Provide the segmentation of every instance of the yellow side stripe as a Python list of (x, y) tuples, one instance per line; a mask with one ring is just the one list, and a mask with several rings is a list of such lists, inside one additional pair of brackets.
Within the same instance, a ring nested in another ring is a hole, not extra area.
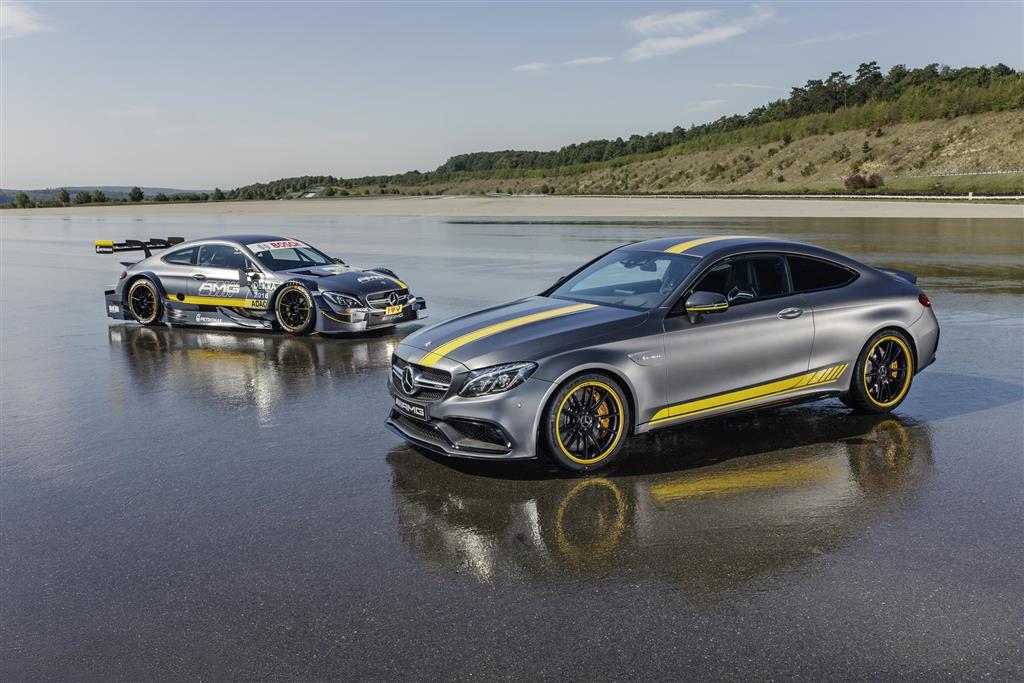
[(166, 298), (169, 302), (234, 308), (266, 308), (266, 306), (260, 306), (255, 303), (258, 301), (262, 302), (266, 300), (244, 299), (225, 297), (191, 296), (185, 296), (180, 299), (174, 296), (167, 296)]
[(428, 367), (432, 366), (444, 356), (462, 346), (485, 337), (507, 330), (535, 322), (595, 308), (596, 304), (579, 304), (560, 308), (544, 311), (494, 324), (460, 336), (438, 347), (424, 356), (418, 363)]
[(844, 372), (848, 364), (840, 364), (800, 375), (706, 398), (675, 405), (658, 411), (652, 419), (651, 424), (668, 421), (738, 405), (761, 399), (787, 394), (803, 388), (832, 383)]
[(754, 236), (732, 235), (727, 236), (719, 236), (694, 239), (677, 244), (665, 249), (665, 252), (670, 253), (682, 254), (688, 250), (704, 244), (720, 241), (736, 239), (759, 239)]

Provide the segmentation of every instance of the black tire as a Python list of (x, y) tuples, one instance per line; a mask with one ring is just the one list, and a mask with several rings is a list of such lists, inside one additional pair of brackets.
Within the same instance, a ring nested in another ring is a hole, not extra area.
[(903, 333), (895, 330), (883, 330), (872, 337), (864, 346), (855, 365), (848, 393), (840, 397), (847, 406), (860, 412), (878, 414), (890, 412), (902, 403), (909, 391), (915, 370), (912, 343)]
[(546, 410), (542, 424), (543, 440), (552, 459), (563, 468), (573, 471), (591, 471), (607, 466), (613, 462), (621, 451), (631, 424), (630, 408), (625, 392), (617, 381), (603, 374), (584, 374), (563, 384), (554, 394)]
[(145, 277), (140, 277), (130, 284), (126, 298), (126, 303), (130, 316), (138, 323), (149, 326), (162, 324), (163, 306), (159, 292), (154, 282)]
[(313, 330), (315, 323), (316, 307), (311, 294), (305, 287), (297, 283), (289, 283), (282, 286), (275, 297), (274, 309), (277, 323), (283, 330), (293, 335), (300, 336), (308, 334)]

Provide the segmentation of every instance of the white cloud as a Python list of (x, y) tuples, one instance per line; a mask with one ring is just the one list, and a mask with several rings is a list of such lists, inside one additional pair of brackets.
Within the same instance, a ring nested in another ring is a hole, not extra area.
[(596, 56), (594, 57), (585, 57), (572, 59), (563, 63), (564, 65), (569, 66), (589, 65), (605, 63), (613, 61), (614, 57), (604, 56)]
[(652, 14), (630, 20), (625, 23), (627, 28), (637, 33), (645, 35), (658, 34), (686, 33), (695, 31), (705, 25), (718, 14), (719, 10), (695, 10), (669, 14)]
[(695, 47), (722, 42), (745, 32), (745, 29), (737, 25), (728, 25), (703, 30), (691, 36), (674, 36), (659, 38), (648, 38), (628, 50), (626, 54), (628, 60), (637, 61), (672, 54)]
[(708, 25), (710, 21), (718, 16), (717, 11), (693, 11), (670, 15), (650, 15), (627, 22), (627, 26), (640, 33), (657, 34), (672, 32), (683, 34), (648, 38), (626, 51), (626, 58), (632, 62), (671, 54), (696, 47), (719, 43), (745, 33), (750, 29), (775, 19), (775, 12), (770, 8), (753, 4), (750, 14), (715, 25)]
[(780, 87), (767, 85), (746, 83), (718, 83), (715, 87), (724, 88), (750, 89), (763, 90), (781, 90)]
[(4, 39), (21, 37), (36, 33), (56, 30), (51, 26), (33, 9), (21, 3), (9, 2), (1, 2), (0, 7), (0, 38)]
[(150, 117), (157, 113), (158, 109), (154, 107), (142, 106), (129, 106), (110, 110), (106, 113), (112, 118), (119, 119), (138, 119)]
[(788, 47), (802, 46), (853, 40), (878, 35), (883, 32), (879, 30), (856, 32), (841, 32), (820, 36), (810, 38), (787, 44)]
[(524, 72), (537, 73), (545, 71), (550, 65), (549, 63), (541, 62), (532, 62), (515, 66), (512, 70), (518, 72)]
[(702, 112), (715, 109), (727, 103), (727, 100), (723, 99), (709, 99), (705, 100), (700, 100), (685, 108), (681, 111), (688, 113)]

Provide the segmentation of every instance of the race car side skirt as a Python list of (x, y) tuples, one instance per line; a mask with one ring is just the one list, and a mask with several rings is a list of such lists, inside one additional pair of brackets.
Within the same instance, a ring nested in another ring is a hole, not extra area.
[(165, 307), (165, 321), (171, 324), (182, 325), (223, 326), (265, 330), (273, 328), (271, 321), (250, 318), (236, 314), (227, 309), (219, 308), (211, 310), (207, 309), (179, 307), (169, 302)]

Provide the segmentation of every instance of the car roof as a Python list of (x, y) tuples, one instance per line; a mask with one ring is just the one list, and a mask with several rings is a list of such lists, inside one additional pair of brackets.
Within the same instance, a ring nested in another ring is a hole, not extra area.
[(698, 258), (717, 257), (754, 250), (759, 251), (785, 251), (826, 257), (845, 262), (849, 259), (829, 250), (809, 244), (767, 236), (723, 235), (695, 235), (660, 238), (633, 243), (623, 248), (682, 254)]
[(291, 238), (268, 234), (235, 234), (231, 235), (210, 236), (199, 239), (193, 240), (193, 242), (212, 241), (221, 241), (234, 242), (245, 245), (262, 242), (279, 241), (283, 241)]

